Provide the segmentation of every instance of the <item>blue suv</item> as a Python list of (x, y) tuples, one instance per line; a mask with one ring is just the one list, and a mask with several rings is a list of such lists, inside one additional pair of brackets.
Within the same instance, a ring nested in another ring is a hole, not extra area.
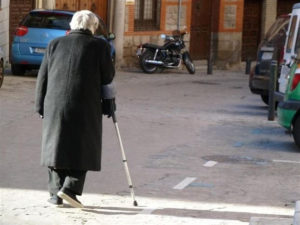
[[(67, 35), (70, 30), (70, 24), (74, 11), (50, 10), (40, 10), (33, 10), (22, 20), (17, 29), (15, 35), (12, 45), (11, 58), (11, 67), (13, 75), (23, 75), (27, 70), (38, 69), (42, 61), (46, 47), (51, 40), (61, 36)], [(108, 41), (111, 47), (111, 55), (114, 62), (115, 59), (115, 49), (112, 43), (115, 37), (113, 33), (108, 33), (105, 25), (102, 19), (99, 18), (100, 23), (95, 35), (100, 38), (103, 38)]]

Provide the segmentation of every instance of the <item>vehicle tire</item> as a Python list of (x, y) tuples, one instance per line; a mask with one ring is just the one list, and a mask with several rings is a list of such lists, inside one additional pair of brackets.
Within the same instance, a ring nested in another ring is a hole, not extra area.
[(0, 89), (3, 83), (4, 77), (4, 64), (3, 60), (0, 60)]
[(261, 93), (261, 98), (263, 102), (267, 105), (269, 105), (269, 96), (267, 95), (262, 95)]
[(195, 67), (189, 53), (187, 51), (183, 53), (183, 61), (187, 69), (190, 74), (195, 74)]
[(140, 60), (140, 65), (142, 69), (145, 73), (147, 73), (151, 74), (156, 72), (158, 68), (158, 66), (151, 64), (146, 63), (145, 60), (150, 59), (148, 60), (152, 60), (154, 57), (154, 52), (149, 50), (147, 50), (141, 55)]
[(292, 133), (293, 135), (294, 141), (298, 148), (300, 148), (300, 116), (297, 116), (297, 117), (293, 124), (293, 129)]
[(115, 67), (115, 64), (116, 58), (115, 54), (113, 54), (112, 59), (113, 66)]
[(24, 66), (16, 64), (12, 64), (11, 66), (11, 70), (13, 75), (24, 75), (26, 71), (24, 67)]
[[(261, 95), (261, 98), (263, 102), (267, 105), (269, 105), (269, 99), (268, 95)], [(278, 104), (277, 100), (276, 102), (275, 100), (275, 110), (277, 110)]]

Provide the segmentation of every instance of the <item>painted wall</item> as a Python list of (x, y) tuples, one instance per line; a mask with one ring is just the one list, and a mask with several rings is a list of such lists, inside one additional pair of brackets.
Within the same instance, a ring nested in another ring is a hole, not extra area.
[(2, 0), (2, 3), (0, 11), (0, 46), (4, 52), (5, 56), (5, 66), (8, 62), (9, 52), (9, 0)]

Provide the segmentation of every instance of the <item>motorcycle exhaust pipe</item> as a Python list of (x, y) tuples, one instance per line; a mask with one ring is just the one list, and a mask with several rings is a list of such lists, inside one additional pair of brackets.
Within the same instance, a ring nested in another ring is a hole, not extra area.
[(164, 62), (155, 60), (145, 60), (145, 62), (149, 64), (160, 65), (164, 65)]
[(181, 64), (182, 64), (182, 60), (180, 60), (178, 65), (176, 66), (165, 66), (168, 68), (172, 68), (170, 69), (176, 68), (176, 69), (180, 68)]

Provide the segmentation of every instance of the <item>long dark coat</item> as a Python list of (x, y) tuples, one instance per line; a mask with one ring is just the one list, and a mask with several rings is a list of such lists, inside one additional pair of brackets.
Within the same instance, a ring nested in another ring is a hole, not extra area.
[(53, 167), (63, 169), (86, 170), (100, 171), (101, 167), (102, 112), (101, 95), (101, 85), (105, 85), (111, 83), (115, 73), (110, 54), (108, 43), (101, 39), (96, 38), (88, 31), (75, 30), (77, 31), (71, 31), (69, 35), (53, 40), (48, 46), (38, 74), (36, 92), (36, 111), (40, 114), (44, 116), (43, 123), (42, 151), (41, 160), (42, 166)]

